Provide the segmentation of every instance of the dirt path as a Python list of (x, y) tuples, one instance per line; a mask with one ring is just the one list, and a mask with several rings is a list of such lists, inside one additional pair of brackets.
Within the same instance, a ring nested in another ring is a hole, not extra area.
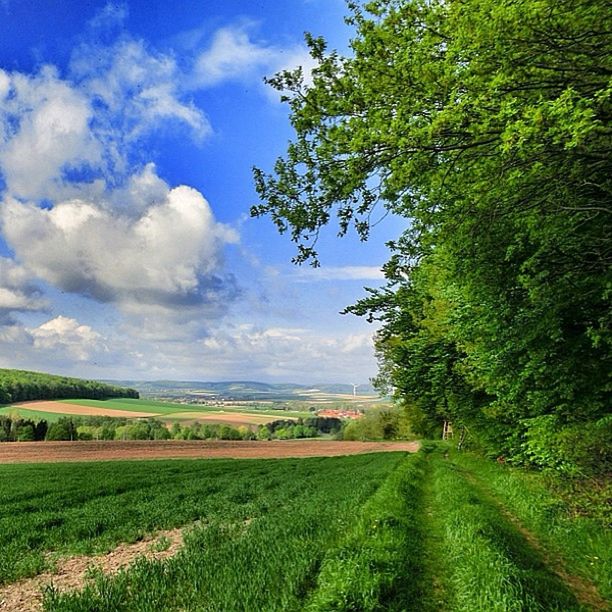
[(25, 579), (0, 587), (0, 612), (37, 612), (42, 609), (43, 591), (47, 585), (51, 585), (60, 592), (68, 591), (82, 588), (91, 569), (96, 568), (108, 574), (112, 574), (134, 563), (136, 559), (143, 556), (150, 559), (161, 560), (174, 556), (183, 545), (183, 529), (174, 529), (160, 532), (134, 544), (123, 544), (105, 555), (91, 556), (77, 556), (57, 560), (55, 571), (42, 573), (32, 578)]
[(525, 527), (518, 517), (511, 512), (486, 484), (470, 472), (463, 468), (459, 468), (462, 474), (486, 501), (495, 507), (504, 518), (518, 531), (528, 544), (539, 556), (544, 565), (564, 583), (579, 603), (594, 610), (601, 611), (611, 610), (608, 603), (603, 599), (594, 585), (586, 579), (571, 573), (566, 569), (564, 561), (544, 545), (535, 534)]
[(420, 446), (420, 442), (365, 442), (314, 440), (262, 441), (95, 441), (61, 442), (22, 442), (0, 443), (0, 463), (23, 463), (144, 459), (179, 458), (293, 458), (323, 456), (336, 456), (380, 452), (416, 452)]

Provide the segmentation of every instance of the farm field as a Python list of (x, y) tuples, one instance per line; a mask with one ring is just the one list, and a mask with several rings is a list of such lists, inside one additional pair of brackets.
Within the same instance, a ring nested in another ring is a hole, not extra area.
[(564, 502), (547, 491), (538, 475), (514, 470), (468, 455), (426, 445), (419, 454), (381, 453), (341, 457), (267, 460), (196, 460), (0, 465), (0, 601), (33, 588), (27, 577), (51, 569), (51, 551), (62, 557), (122, 550), (159, 532), (171, 534), (182, 528), (181, 542), (169, 534), (166, 558), (141, 557), (120, 573), (84, 572), (71, 591), (47, 590), (43, 606), (49, 611), (242, 610), (324, 611), (337, 610), (495, 611), (546, 610), (571, 611), (609, 609), (610, 536), (599, 521), (568, 512)]
[(108, 441), (28, 442), (4, 443), (0, 445), (0, 463), (37, 463), (71, 461), (98, 461), (136, 459), (191, 458), (272, 458), (334, 456), (379, 452), (416, 452), (419, 447), (419, 442), (369, 442), (318, 440), (248, 441), (202, 441), (198, 440), (188, 441), (171, 440), (141, 441), (136, 440), (126, 441)]
[(269, 409), (262, 409), (227, 406), (219, 407), (200, 405), (190, 405), (168, 402), (162, 402), (127, 398), (123, 399), (96, 400), (84, 399), (49, 401), (33, 401), (0, 408), (0, 414), (13, 415), (17, 414), (23, 418), (45, 419), (51, 423), (63, 416), (105, 416), (127, 418), (154, 418), (170, 423), (177, 421), (203, 422), (235, 425), (260, 425), (279, 419), (294, 419), (311, 416), (311, 412), (294, 410), (289, 411)]

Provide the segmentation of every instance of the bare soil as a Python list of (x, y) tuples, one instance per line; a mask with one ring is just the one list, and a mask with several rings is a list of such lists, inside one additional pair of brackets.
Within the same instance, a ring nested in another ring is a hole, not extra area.
[(132, 564), (139, 557), (161, 560), (174, 556), (183, 544), (183, 533), (181, 528), (159, 532), (153, 536), (132, 544), (123, 544), (105, 555), (91, 556), (76, 556), (57, 560), (55, 571), (42, 573), (36, 576), (0, 587), (0, 612), (34, 612), (42, 609), (43, 591), (48, 584), (62, 592), (79, 589), (85, 585), (88, 574), (94, 567), (107, 574), (112, 574)]
[(174, 458), (292, 458), (320, 456), (336, 456), (380, 452), (416, 452), (420, 446), (419, 442), (368, 442), (315, 440), (259, 441), (185, 441), (169, 440), (167, 441), (85, 441), (63, 442), (9, 442), (0, 444), (0, 463), (31, 463), (77, 461), (126, 460)]
[(216, 412), (197, 412), (192, 411), (188, 412), (179, 412), (161, 416), (160, 419), (165, 422), (172, 423), (179, 420), (182, 424), (186, 420), (196, 422), (207, 422), (217, 424), (226, 424), (235, 426), (246, 425), (254, 425), (265, 424), (279, 419), (296, 420), (294, 417), (275, 416), (246, 413)]
[(83, 416), (99, 416), (122, 417), (132, 418), (143, 417), (158, 416), (156, 413), (124, 410), (99, 407), (93, 407), (68, 403), (53, 401), (33, 401), (31, 402), (22, 402), (15, 406), (17, 410), (28, 410), (40, 411), (59, 414)]

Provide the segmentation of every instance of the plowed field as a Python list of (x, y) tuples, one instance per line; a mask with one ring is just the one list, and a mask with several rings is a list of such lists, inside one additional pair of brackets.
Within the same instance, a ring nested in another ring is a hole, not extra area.
[(393, 451), (416, 452), (419, 447), (419, 442), (367, 442), (345, 441), (205, 441), (172, 441), (92, 441), (58, 442), (21, 442), (0, 444), (0, 463), (29, 463), (75, 461), (90, 461), (171, 458), (278, 458), (324, 456), (334, 456)]

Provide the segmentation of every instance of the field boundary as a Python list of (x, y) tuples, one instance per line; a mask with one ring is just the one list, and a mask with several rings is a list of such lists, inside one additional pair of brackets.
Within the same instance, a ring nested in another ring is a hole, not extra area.
[(0, 464), (122, 460), (187, 458), (232, 458), (239, 459), (321, 457), (384, 452), (417, 452), (420, 447), (419, 441), (405, 442), (372, 442), (313, 440), (237, 441), (206, 440), (121, 441), (107, 441), (39, 442), (5, 442), (0, 445)]

